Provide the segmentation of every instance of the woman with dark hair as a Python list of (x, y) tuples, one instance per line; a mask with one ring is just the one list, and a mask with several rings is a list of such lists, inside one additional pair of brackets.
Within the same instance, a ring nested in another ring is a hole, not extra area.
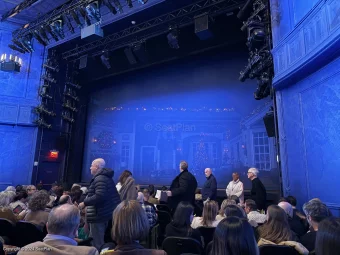
[(124, 170), (120, 176), (116, 185), (117, 191), (120, 192), (120, 190), (123, 184), (126, 180), (128, 177), (132, 176), (132, 173), (128, 170)]
[(28, 195), (26, 191), (23, 190), (23, 191), (18, 192), (14, 198), (14, 201), (11, 203), (9, 205), (15, 214), (19, 214), (22, 210), (27, 210), (27, 199)]
[(253, 229), (246, 219), (241, 219), (237, 217), (232, 216), (224, 219), (218, 224), (214, 233), (212, 244), (212, 249), (209, 255), (259, 255), (259, 250), (255, 240)]
[(247, 217), (244, 211), (240, 206), (236, 205), (228, 205), (227, 207), (226, 205), (225, 211), (225, 215), (226, 217), (230, 217), (233, 216), (238, 217), (242, 219), (247, 219)]
[(135, 183), (135, 181), (132, 177), (132, 173), (128, 170), (125, 170), (121, 175), (119, 178), (119, 183), (121, 184), (121, 188), (119, 190), (120, 197), (122, 201), (125, 200), (136, 200), (138, 195), (137, 190)]
[(173, 221), (166, 226), (166, 228), (165, 233), (167, 237), (171, 236), (180, 237), (188, 237), (193, 238), (200, 242), (201, 244), (201, 235), (199, 231), (200, 230), (194, 229), (191, 227), (191, 221), (192, 223), (194, 209), (192, 205), (188, 202), (180, 202), (177, 207), (173, 217)]
[(225, 212), (227, 206), (230, 205), (236, 205), (236, 202), (234, 200), (228, 199), (224, 199), (222, 203), (218, 214), (216, 217), (216, 220), (221, 220), (225, 218), (226, 217)]
[(316, 236), (315, 250), (315, 254), (320, 255), (334, 255), (339, 253), (340, 249), (340, 218), (331, 217), (325, 219), (320, 222), (318, 226), (318, 230)]
[(203, 212), (202, 217), (195, 217), (192, 222), (191, 227), (195, 229), (202, 226), (207, 227), (216, 227), (219, 222), (220, 221), (216, 220), (216, 217), (218, 213), (218, 205), (216, 201), (211, 200), (206, 202), (203, 208)]
[(301, 244), (299, 243), (295, 233), (291, 231), (286, 213), (283, 209), (276, 205), (272, 205), (268, 207), (267, 214), (267, 221), (261, 226), (257, 228), (257, 233), (259, 238), (258, 245), (260, 246), (268, 244), (275, 245), (287, 245), (292, 246), (301, 254), (309, 254), (308, 250)]

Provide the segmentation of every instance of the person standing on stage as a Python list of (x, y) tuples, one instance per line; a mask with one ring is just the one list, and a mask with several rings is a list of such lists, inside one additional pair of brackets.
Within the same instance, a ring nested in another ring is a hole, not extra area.
[(188, 170), (188, 163), (185, 161), (181, 161), (179, 166), (180, 172), (180, 174), (173, 180), (171, 185), (170, 187), (170, 191), (167, 191), (167, 193), (169, 205), (173, 210), (175, 210), (178, 204), (183, 201), (184, 202), (189, 202), (193, 204), (191, 205), (194, 205), (195, 199), (195, 192), (197, 187), (197, 183), (196, 179)]
[(203, 203), (204, 203), (210, 200), (216, 200), (217, 192), (217, 184), (215, 176), (212, 174), (212, 170), (210, 168), (206, 168), (205, 171), (205, 175), (207, 179), (202, 189), (202, 197)]
[(239, 174), (236, 172), (235, 171), (232, 175), (232, 179), (233, 179), (228, 185), (226, 189), (226, 193), (228, 198), (231, 198), (232, 196), (236, 196), (239, 198), (239, 202), (242, 206), (244, 203), (244, 191), (243, 184), (240, 180), (239, 178)]
[(265, 204), (266, 206), (266, 190), (263, 184), (257, 176), (258, 176), (259, 172), (257, 168), (250, 168), (248, 171), (247, 175), (250, 180), (252, 181), (251, 198), (253, 200), (254, 200), (259, 210), (264, 210), (266, 209)]

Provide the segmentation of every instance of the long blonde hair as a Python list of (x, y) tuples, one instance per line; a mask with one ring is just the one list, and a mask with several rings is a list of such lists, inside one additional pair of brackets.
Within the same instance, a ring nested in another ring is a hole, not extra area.
[(203, 209), (202, 221), (202, 225), (205, 226), (211, 226), (213, 222), (214, 222), (216, 217), (218, 213), (218, 205), (216, 201), (211, 200), (207, 202), (206, 202)]

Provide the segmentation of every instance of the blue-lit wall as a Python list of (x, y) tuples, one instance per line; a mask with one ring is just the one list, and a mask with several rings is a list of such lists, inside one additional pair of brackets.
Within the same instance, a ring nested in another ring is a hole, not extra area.
[(11, 32), (16, 28), (6, 23), (0, 23), (0, 53), (14, 54), (22, 58), (23, 63), (20, 73), (8, 73), (0, 71), (0, 167), (0, 191), (9, 185), (24, 184), (31, 183), (32, 174), (37, 134), (37, 128), (33, 126), (32, 122), (34, 119), (32, 108), (38, 104), (38, 89), (43, 57), (43, 50), (39, 45), (35, 45), (35, 51), (32, 55), (28, 54), (22, 54), (13, 52), (7, 45), (11, 43)]
[(311, 198), (318, 197), (330, 207), (337, 216), (340, 212), (340, 198), (338, 194), (338, 185), (340, 161), (339, 151), (340, 147), (340, 89), (339, 85), (340, 81), (340, 21), (339, 17), (340, 5), (340, 0), (305, 1), (295, 0), (271, 0), (273, 34), (274, 46), (273, 52), (275, 64), (275, 74), (274, 85), (276, 89), (280, 140), (281, 144), (281, 155), (282, 175), (285, 195), (293, 195), (297, 197), (300, 205)]
[(253, 110), (266, 102), (254, 100), (253, 95), (257, 85), (252, 81), (242, 83), (238, 81), (239, 72), (247, 62), (247, 52), (230, 53), (223, 49), (218, 52), (210, 52), (139, 71), (126, 74), (90, 85), (95, 88), (102, 84), (106, 85), (106, 89), (100, 89), (92, 94), (89, 110), (82, 180), (87, 181), (91, 178), (89, 168), (92, 160), (101, 156), (106, 160), (108, 167), (114, 168), (116, 181), (123, 169), (130, 169), (139, 184), (156, 184), (169, 185), (171, 181), (179, 172), (179, 160), (188, 160), (190, 171), (196, 175), (200, 186), (204, 181), (204, 167), (211, 167), (218, 180), (218, 186), (224, 189), (230, 180), (232, 171), (239, 171), (247, 189), (251, 183), (246, 177), (247, 168), (257, 164), (261, 171), (261, 177), (269, 189), (279, 190), (279, 180), (275, 160), (275, 149), (272, 139), (268, 139), (262, 119), (269, 105)]

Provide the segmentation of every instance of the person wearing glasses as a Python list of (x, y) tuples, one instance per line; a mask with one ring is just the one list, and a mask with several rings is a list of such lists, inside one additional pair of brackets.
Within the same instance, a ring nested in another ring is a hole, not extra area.
[(263, 184), (259, 178), (258, 177), (259, 172), (257, 168), (250, 168), (248, 171), (247, 175), (248, 179), (250, 179), (252, 183), (251, 195), (251, 199), (254, 200), (257, 206), (258, 210), (265, 210), (266, 208), (266, 190)]

